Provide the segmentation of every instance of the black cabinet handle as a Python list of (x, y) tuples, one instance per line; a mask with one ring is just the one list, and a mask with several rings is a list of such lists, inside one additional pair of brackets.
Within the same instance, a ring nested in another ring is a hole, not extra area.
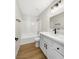
[(47, 50), (47, 45), (48, 44), (44, 43), (44, 46)]
[(59, 50), (59, 48), (56, 49)]
[(45, 44), (44, 42), (44, 46), (45, 48)]
[(46, 50), (47, 48), (47, 43), (46, 45)]

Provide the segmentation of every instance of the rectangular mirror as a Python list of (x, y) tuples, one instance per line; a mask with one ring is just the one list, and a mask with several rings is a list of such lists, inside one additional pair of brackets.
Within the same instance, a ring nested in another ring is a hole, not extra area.
[(58, 33), (60, 33), (64, 34), (64, 12), (60, 14), (52, 17), (50, 19), (50, 30), (54, 31), (52, 30), (56, 28), (56, 29)]

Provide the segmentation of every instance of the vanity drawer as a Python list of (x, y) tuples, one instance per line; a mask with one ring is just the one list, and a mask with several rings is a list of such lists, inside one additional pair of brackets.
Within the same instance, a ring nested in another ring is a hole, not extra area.
[[(54, 45), (48, 45), (48, 50), (53, 51), (53, 50), (57, 52), (63, 57), (64, 57), (64, 47), (63, 47), (60, 45), (56, 43), (52, 44)], [(49, 53), (49, 52), (48, 51), (48, 53)], [(50, 51), (50, 53), (51, 53), (51, 52)]]
[(54, 39), (50, 39), (47, 37), (43, 36), (42, 39), (49, 45), (53, 46), (53, 44), (56, 43), (52, 40)]
[(64, 56), (64, 47), (56, 43), (55, 43), (53, 47), (54, 49), (55, 50), (59, 53)]

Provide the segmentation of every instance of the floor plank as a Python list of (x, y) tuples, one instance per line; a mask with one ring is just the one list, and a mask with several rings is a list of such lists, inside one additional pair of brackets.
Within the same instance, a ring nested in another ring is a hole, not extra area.
[(17, 54), (16, 59), (47, 59), (42, 52), (40, 48), (36, 48), (35, 45), (35, 43), (30, 43), (32, 44), (26, 44), (21, 46), (19, 50), (18, 55)]

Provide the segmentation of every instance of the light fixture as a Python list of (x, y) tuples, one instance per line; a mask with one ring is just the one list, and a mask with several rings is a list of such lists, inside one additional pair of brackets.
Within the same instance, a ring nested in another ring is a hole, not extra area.
[(61, 0), (59, 0), (59, 3), (61, 3)]

